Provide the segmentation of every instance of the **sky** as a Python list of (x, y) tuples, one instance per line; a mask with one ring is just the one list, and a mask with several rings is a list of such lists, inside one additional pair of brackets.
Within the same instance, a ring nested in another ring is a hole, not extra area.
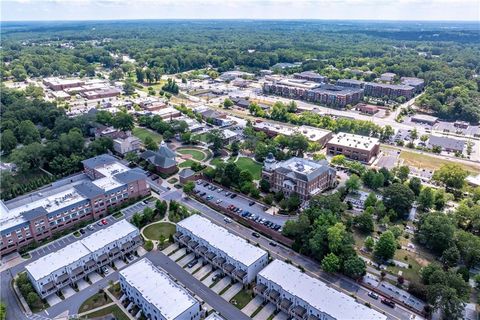
[(392, 20), (457, 20), (480, 21), (480, 0), (0, 0), (1, 6), (1, 21), (42, 20), (106, 20), (129, 19), (327, 19)]

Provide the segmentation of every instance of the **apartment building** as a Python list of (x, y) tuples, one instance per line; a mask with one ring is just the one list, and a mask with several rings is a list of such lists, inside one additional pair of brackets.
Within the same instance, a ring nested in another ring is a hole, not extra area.
[(262, 178), (269, 181), (272, 190), (277, 191), (281, 191), (287, 196), (294, 194), (298, 194), (301, 199), (305, 201), (327, 189), (335, 187), (336, 183), (336, 170), (330, 167), (326, 160), (316, 161), (295, 157), (278, 163), (270, 152), (265, 160), (262, 170)]
[(37, 260), (32, 262), (25, 267), (33, 286), (42, 299), (81, 279), (87, 279), (88, 275), (92, 273), (100, 270), (103, 266), (110, 265), (117, 259), (122, 259), (125, 255), (134, 252), (142, 242), (139, 230), (124, 219), (106, 228), (98, 231), (57, 251), (44, 256)]
[(60, 181), (38, 192), (16, 198), (0, 205), (0, 214), (1, 255), (15, 251), (34, 241), (40, 241), (50, 237), (57, 232), (70, 227), (81, 221), (101, 218), (107, 214), (110, 207), (115, 207), (130, 199), (149, 195), (150, 189), (146, 182), (146, 176), (140, 168), (131, 169), (117, 161), (114, 157), (107, 155), (102, 155), (83, 161), (85, 176), (69, 180)]
[(312, 71), (303, 71), (305, 72), (298, 73), (294, 73), (294, 75), (293, 75), (295, 79), (301, 79), (314, 82), (320, 83), (324, 83), (328, 82), (328, 78), (317, 73)]
[(363, 99), (363, 89), (347, 87), (337, 86), (329, 84), (321, 84), (299, 79), (283, 79), (285, 80), (264, 83), (263, 88), (263, 92), (269, 94), (273, 94), (289, 98), (305, 100), (306, 101), (313, 102), (335, 107), (345, 107), (347, 104), (354, 105)]
[(266, 268), (259, 272), (254, 290), (254, 292), (262, 297), (265, 301), (273, 303), (278, 311), (280, 310), (287, 314), (289, 318), (297, 320), (333, 320), (338, 319), (361, 320), (386, 320), (387, 316), (359, 303), (353, 298), (347, 295), (329, 287), (325, 283), (302, 272), (297, 268), (280, 260), (273, 260)]
[(156, 320), (199, 320), (202, 314), (201, 305), (189, 292), (178, 284), (164, 271), (158, 268), (148, 259), (144, 258), (119, 272), (119, 281), (123, 292), (129, 300), (139, 307), (142, 313), (147, 319)]
[(209, 220), (199, 215), (195, 214), (177, 223), (174, 239), (181, 245), (186, 246), (189, 251), (194, 252), (196, 256), (202, 257), (209, 263), (231, 277), (235, 280), (245, 284), (252, 282), (259, 271), (265, 267), (268, 263), (268, 256), (267, 252), (257, 247), (250, 244), (244, 239), (232, 234), (228, 230), (213, 223)]
[(377, 156), (380, 150), (380, 146), (379, 139), (371, 137), (364, 136), (345, 133), (339, 133), (327, 143), (327, 154), (333, 156), (341, 154), (350, 159), (366, 163), (370, 163), (373, 158)]
[(304, 125), (295, 127), (282, 124), (275, 123), (259, 120), (258, 120), (253, 124), (253, 128), (257, 131), (261, 131), (265, 132), (268, 136), (273, 137), (278, 135), (291, 136), (296, 134), (300, 134), (312, 142), (317, 142), (322, 148), (326, 143), (327, 141), (331, 139), (332, 135), (331, 131), (314, 127), (306, 126)]
[(387, 84), (368, 82), (364, 84), (364, 92), (366, 96), (370, 96), (375, 97), (382, 98), (386, 96), (391, 99), (397, 98), (401, 96), (405, 97), (406, 99), (410, 99), (414, 96), (415, 92), (415, 88), (411, 86), (407, 85), (403, 85)]
[(420, 93), (423, 89), (425, 85), (425, 81), (422, 79), (414, 77), (402, 77), (400, 80), (401, 84), (410, 86), (415, 88), (416, 93)]

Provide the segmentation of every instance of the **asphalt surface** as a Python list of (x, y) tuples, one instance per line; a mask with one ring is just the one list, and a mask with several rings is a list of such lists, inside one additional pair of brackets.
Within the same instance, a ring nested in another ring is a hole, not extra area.
[(234, 320), (251, 319), (244, 314), (237, 308), (212, 291), (212, 290), (182, 268), (168, 257), (162, 253), (157, 251), (151, 251), (145, 256), (149, 259), (157, 266), (161, 267), (163, 269), (203, 300), (224, 317), (229, 320)]
[[(283, 226), (290, 217), (278, 215), (272, 215), (265, 212), (268, 208), (261, 204), (256, 202), (251, 206), (248, 204), (252, 202), (252, 200), (244, 197), (236, 192), (237, 196), (233, 199), (225, 195), (227, 191), (231, 193), (233, 191), (220, 187), (224, 190), (222, 192), (218, 192), (218, 190), (213, 191), (208, 189), (211, 184), (205, 188), (203, 183), (195, 185), (195, 190), (199, 190), (199, 197), (203, 192), (207, 193), (201, 198), (205, 198), (209, 195), (213, 196), (214, 198), (208, 201), (224, 208), (226, 208), (230, 205), (240, 208), (249, 212), (256, 215), (271, 221), (282, 226)], [(218, 200), (221, 200), (221, 203), (217, 203)]]

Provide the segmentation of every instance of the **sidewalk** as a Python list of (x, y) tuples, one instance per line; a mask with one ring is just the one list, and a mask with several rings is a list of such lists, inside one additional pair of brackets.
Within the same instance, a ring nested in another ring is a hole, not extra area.
[(109, 288), (104, 288), (104, 290), (103, 291), (107, 293), (107, 295), (111, 298), (113, 302), (112, 303), (116, 304), (128, 317), (131, 320), (136, 320), (126, 309), (120, 302), (108, 289)]

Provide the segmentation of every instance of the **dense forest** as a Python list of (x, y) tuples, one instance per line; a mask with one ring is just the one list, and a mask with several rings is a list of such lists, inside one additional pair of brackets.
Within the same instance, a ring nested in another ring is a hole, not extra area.
[[(415, 76), (426, 79), (427, 91), (417, 101), (421, 107), (445, 119), (459, 119), (477, 122), (480, 118), (480, 80), (477, 76), (480, 68), (480, 32), (474, 23), (364, 22), (332, 21), (218, 21), (138, 21), (104, 22), (14, 23), (2, 23), (2, 77), (23, 80), (28, 76), (71, 75), (93, 75), (96, 67), (101, 66), (109, 69), (121, 67), (124, 72), (138, 66), (149, 68), (157, 73), (174, 73), (211, 66), (221, 72), (237, 68), (253, 72), (271, 67), (279, 62), (302, 62), (302, 66), (288, 71), (316, 70), (334, 80), (340, 78), (356, 78), (368, 80), (384, 72), (394, 72), (399, 76)], [(121, 55), (128, 55), (135, 63), (122, 61)], [(352, 70), (373, 71), (367, 77)]]

